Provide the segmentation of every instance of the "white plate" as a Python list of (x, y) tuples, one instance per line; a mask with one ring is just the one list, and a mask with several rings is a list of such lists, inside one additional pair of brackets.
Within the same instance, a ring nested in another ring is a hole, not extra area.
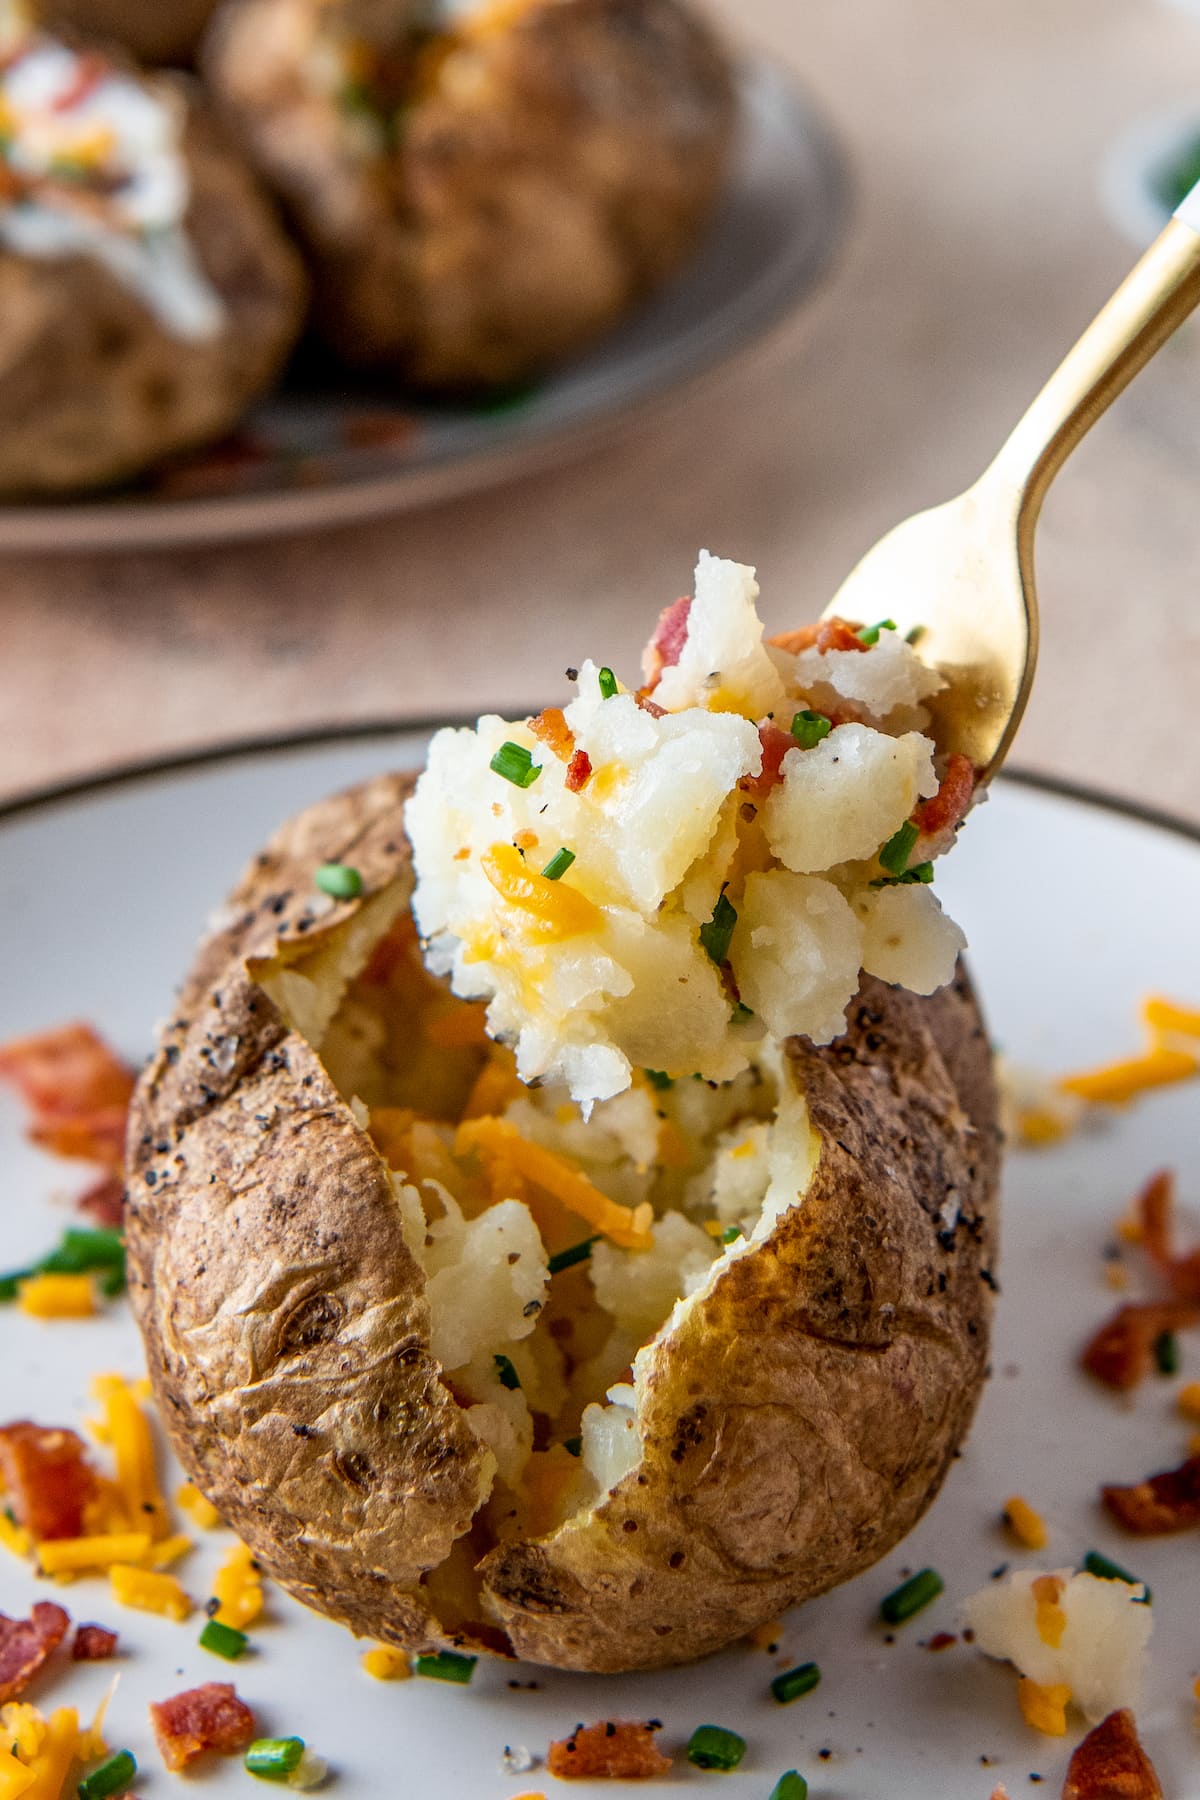
[[(1110, 1128), (1054, 1151), (1012, 1156), (1006, 1177), (1005, 1254), (992, 1377), (975, 1431), (931, 1513), (902, 1548), (849, 1586), (788, 1615), (778, 1658), (743, 1646), (695, 1667), (631, 1678), (570, 1677), (482, 1661), (467, 1690), (422, 1680), (382, 1687), (361, 1674), (355, 1642), (273, 1589), (268, 1623), (254, 1633), (257, 1654), (232, 1668), (197, 1648), (198, 1619), (183, 1627), (113, 1606), (103, 1581), (84, 1581), (60, 1594), (74, 1616), (117, 1625), (126, 1650), (110, 1735), (136, 1752), (148, 1794), (176, 1792), (151, 1743), (145, 1704), (203, 1680), (233, 1678), (269, 1732), (302, 1734), (332, 1761), (340, 1800), (505, 1800), (527, 1791), (613, 1797), (611, 1783), (560, 1789), (542, 1773), (505, 1775), (499, 1761), (506, 1743), (539, 1751), (578, 1722), (613, 1716), (661, 1718), (664, 1744), (677, 1748), (704, 1721), (736, 1727), (749, 1742), (742, 1770), (721, 1780), (677, 1762), (669, 1785), (764, 1800), (782, 1770), (798, 1767), (820, 1800), (984, 1800), (1002, 1778), (1011, 1796), (1057, 1793), (1071, 1744), (1035, 1737), (1018, 1718), (1014, 1676), (961, 1644), (935, 1655), (920, 1646), (934, 1631), (956, 1628), (956, 1605), (1005, 1560), (1065, 1567), (1095, 1546), (1145, 1576), (1155, 1593), (1151, 1671), (1139, 1721), (1169, 1795), (1197, 1794), (1190, 1680), (1200, 1663), (1195, 1627), (1194, 1539), (1122, 1540), (1095, 1505), (1100, 1480), (1130, 1480), (1183, 1459), (1185, 1429), (1170, 1409), (1171, 1384), (1155, 1379), (1128, 1407), (1090, 1385), (1074, 1368), (1077, 1347), (1115, 1302), (1102, 1280), (1102, 1250), (1132, 1191), (1153, 1167), (1176, 1163), (1197, 1202), (1196, 1088), (1183, 1087), (1147, 1100)], [(381, 767), (415, 763), (426, 740), (416, 731), (234, 756), (86, 788), (0, 814), (0, 1039), (74, 1017), (94, 1019), (131, 1056), (144, 1053), (205, 918), (249, 854), (285, 813)], [(1154, 988), (1200, 1003), (1200, 850), (1195, 837), (1067, 795), (1003, 781), (938, 878), (949, 907), (964, 922), (995, 1035), (1012, 1055), (1056, 1070), (1132, 1050), (1136, 1000)], [(137, 1339), (122, 1305), (101, 1321), (42, 1325), (7, 1308), (0, 1311), (0, 1416), (78, 1424), (90, 1372), (141, 1367)], [(41, 1253), (72, 1215), (50, 1196), (77, 1183), (22, 1143), (15, 1106), (0, 1111), (5, 1264)], [(877, 1603), (905, 1572), (929, 1563), (945, 1577), (946, 1595), (886, 1643)], [(1045, 1511), (1053, 1536), (1044, 1556), (1016, 1555), (996, 1522), (1001, 1505), (1017, 1492)], [(34, 1699), (90, 1706), (109, 1678), (103, 1665), (40, 1680)], [(785, 1708), (771, 1701), (767, 1684), (775, 1670), (812, 1659), (821, 1665), (819, 1689)], [(0, 1549), (0, 1607), (20, 1614), (48, 1590)], [(201, 1601), (226, 1537), (213, 1534), (180, 1570)], [(205, 1777), (204, 1793), (246, 1796), (248, 1779), (234, 1760)], [(1200, 1373), (1200, 1353), (1186, 1341), (1184, 1375)]]
[(821, 113), (784, 67), (758, 59), (747, 64), (741, 75), (741, 131), (727, 190), (700, 249), (678, 277), (591, 353), (567, 366), (515, 403), (472, 411), (419, 407), (384, 387), (337, 375), (307, 389), (298, 379), (254, 412), (228, 444), (186, 459), (146, 487), (87, 502), (0, 507), (0, 552), (116, 548), (219, 540), (350, 523), (442, 500), (560, 462), (582, 451), (666, 396), (758, 340), (793, 308), (823, 274), (847, 207), (842, 161)]

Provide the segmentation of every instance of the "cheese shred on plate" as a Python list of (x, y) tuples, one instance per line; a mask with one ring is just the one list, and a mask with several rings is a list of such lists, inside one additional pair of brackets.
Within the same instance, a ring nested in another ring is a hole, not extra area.
[(965, 939), (931, 892), (932, 858), (948, 846), (972, 796), (974, 770), (937, 763), (925, 704), (945, 683), (889, 623), (859, 628), (840, 621), (765, 642), (754, 570), (702, 553), (692, 597), (667, 609), (643, 661), (644, 686), (632, 693), (606, 667), (583, 663), (570, 704), (518, 722), (487, 715), (472, 729), (439, 731), (405, 818), (418, 875), (413, 908), (430, 967), (462, 997), (486, 1002), (489, 1033), (513, 1046), (523, 1081), (561, 1080), (584, 1107), (626, 1091), (636, 1069), (726, 1083), (748, 1068), (763, 1040), (803, 1035), (820, 1044), (840, 1036), (863, 971), (926, 994), (950, 980)]

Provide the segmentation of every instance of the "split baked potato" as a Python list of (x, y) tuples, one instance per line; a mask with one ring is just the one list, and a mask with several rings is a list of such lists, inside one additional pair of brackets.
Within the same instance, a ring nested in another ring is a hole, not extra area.
[[(306, 275), (257, 180), (182, 77), (145, 77), (39, 36), (0, 73), (0, 99), (10, 119), (0, 153), (0, 497), (32, 498), (88, 489), (129, 477), (171, 454), (223, 436), (272, 383), (302, 329), (307, 301)], [(48, 109), (42, 99), (46, 87), (60, 98)]]
[(707, 25), (677, 0), (522, 0), (453, 8), (393, 0), (233, 0), (218, 16), (204, 53), (207, 76), (264, 176), (284, 200), (314, 269), (317, 325), (342, 360), (429, 389), (466, 391), (519, 382), (590, 344), (675, 271), (692, 250), (712, 210), (728, 160), (736, 105), (729, 62)]

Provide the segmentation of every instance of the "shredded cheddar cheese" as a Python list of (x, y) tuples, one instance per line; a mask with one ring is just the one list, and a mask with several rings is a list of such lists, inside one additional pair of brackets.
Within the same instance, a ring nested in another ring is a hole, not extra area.
[(117, 1564), (129, 1564), (141, 1562), (150, 1552), (151, 1540), (147, 1532), (125, 1532), (68, 1539), (46, 1540), (37, 1545), (37, 1556), (42, 1572), (51, 1575), (108, 1569)]
[(405, 1652), (389, 1646), (379, 1645), (363, 1653), (360, 1662), (364, 1672), (377, 1681), (407, 1680), (411, 1674), (411, 1668)]
[(1176, 1397), (1176, 1403), (1180, 1412), (1189, 1420), (1200, 1422), (1200, 1381), (1194, 1381), (1186, 1384), (1180, 1389)]
[(193, 1609), (191, 1598), (174, 1576), (119, 1563), (110, 1568), (110, 1581), (113, 1597), (121, 1605), (165, 1616), (179, 1622), (186, 1621)]
[(1025, 1677), (1018, 1679), (1018, 1697), (1023, 1719), (1033, 1729), (1047, 1736), (1065, 1736), (1067, 1731), (1066, 1708), (1071, 1698), (1071, 1689), (1065, 1684), (1041, 1686)]
[(103, 1423), (116, 1463), (117, 1483), (131, 1522), (144, 1529), (155, 1541), (167, 1538), (170, 1528), (167, 1507), (159, 1487), (155, 1465), (155, 1452), (148, 1421), (130, 1384), (118, 1375), (103, 1375), (95, 1378), (91, 1390), (104, 1406)]
[(1200, 1058), (1190, 1052), (1159, 1044), (1139, 1057), (1122, 1060), (1060, 1078), (1058, 1085), (1061, 1091), (1072, 1094), (1092, 1104), (1125, 1105), (1141, 1093), (1194, 1077), (1200, 1070)]
[(1034, 1580), (1031, 1590), (1036, 1606), (1036, 1627), (1041, 1640), (1048, 1648), (1055, 1649), (1060, 1647), (1067, 1623), (1067, 1617), (1061, 1602), (1064, 1584), (1059, 1576), (1046, 1575)]
[(211, 1530), (220, 1528), (223, 1522), (217, 1508), (191, 1483), (184, 1483), (175, 1493), (175, 1503), (198, 1529)]
[(632, 1209), (608, 1198), (580, 1171), (561, 1156), (523, 1137), (509, 1121), (494, 1116), (464, 1121), (457, 1130), (455, 1152), (461, 1156), (477, 1151), (484, 1159), (500, 1155), (516, 1172), (554, 1196), (565, 1206), (621, 1248), (639, 1249), (651, 1247), (653, 1210), (648, 1201)]
[(47, 1722), (37, 1708), (30, 1703), (15, 1701), (0, 1707), (0, 1743), (13, 1750), (26, 1762), (31, 1761), (41, 1747), (45, 1737)]
[(19, 1796), (25, 1794), (35, 1779), (34, 1771), (27, 1767), (9, 1750), (0, 1750), (0, 1800), (18, 1800)]
[(18, 1284), (17, 1306), (26, 1314), (43, 1320), (84, 1318), (93, 1316), (96, 1312), (95, 1291), (92, 1279), (88, 1274), (37, 1274)]
[(22, 1558), (28, 1557), (33, 1546), (32, 1536), (27, 1529), (13, 1522), (4, 1511), (0, 1511), (0, 1543), (15, 1555)]
[(1004, 1519), (1012, 1533), (1023, 1546), (1033, 1550), (1043, 1550), (1048, 1540), (1047, 1529), (1041, 1516), (1021, 1496), (1013, 1496), (1006, 1501), (1003, 1510)]
[(1151, 1033), (1157, 1037), (1174, 1035), (1200, 1038), (1200, 1009), (1183, 1007), (1162, 996), (1150, 996), (1142, 1004), (1142, 1020)]
[(552, 881), (529, 868), (514, 845), (497, 841), (481, 859), (482, 868), (492, 886), (506, 903), (523, 915), (528, 929), (544, 940), (554, 942), (600, 929), (605, 921), (601, 910), (583, 894), (564, 880)]
[(185, 1534), (175, 1534), (152, 1545), (145, 1560), (151, 1568), (161, 1568), (168, 1567), (188, 1553), (193, 1547), (193, 1541)]
[(73, 1706), (56, 1709), (50, 1716), (42, 1744), (30, 1767), (34, 1779), (24, 1791), (23, 1800), (59, 1800), (71, 1765), (77, 1758), (79, 1742), (78, 1712)]
[(219, 1602), (214, 1616), (218, 1622), (242, 1631), (261, 1614), (264, 1602), (261, 1574), (252, 1552), (245, 1544), (238, 1542), (216, 1574), (212, 1586), (213, 1597)]

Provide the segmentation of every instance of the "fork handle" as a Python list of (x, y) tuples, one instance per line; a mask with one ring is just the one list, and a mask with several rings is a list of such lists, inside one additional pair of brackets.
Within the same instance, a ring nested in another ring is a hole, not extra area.
[(1023, 525), (1031, 530), (1051, 481), (1088, 430), (1200, 302), (1200, 182), (1178, 207), (1174, 216), (1062, 362), (1013, 431), (986, 474), (1017, 486)]

